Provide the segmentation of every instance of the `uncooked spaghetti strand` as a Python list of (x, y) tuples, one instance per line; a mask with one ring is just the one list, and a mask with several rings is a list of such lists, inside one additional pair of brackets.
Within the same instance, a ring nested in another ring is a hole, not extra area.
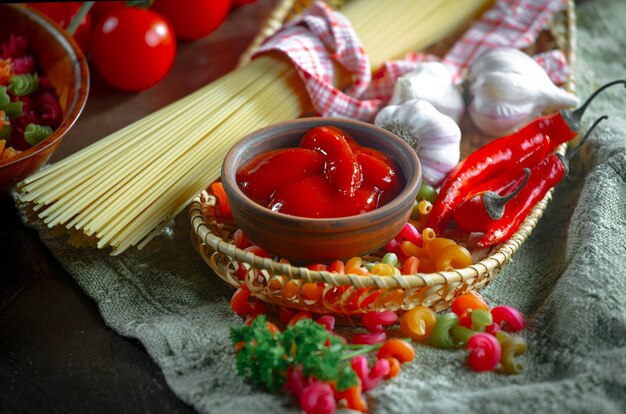
[[(100, 233), (106, 230), (115, 233), (128, 222), (128, 217), (136, 212), (140, 211), (152, 202), (155, 198), (154, 194), (160, 194), (169, 187), (171, 182), (175, 181), (176, 176), (169, 174), (170, 169), (178, 169), (187, 171), (195, 163), (200, 159), (205, 158), (205, 154), (209, 155), (215, 153), (215, 143), (210, 140), (204, 140), (198, 147), (190, 149), (189, 153), (183, 158), (179, 158), (176, 162), (171, 164), (163, 170), (162, 176), (164, 180), (150, 184), (151, 186), (158, 185), (162, 186), (157, 189), (151, 188), (146, 191), (143, 191), (140, 197), (135, 196), (130, 198), (132, 204), (126, 205), (126, 208), (131, 209), (126, 216), (126, 209), (124, 215), (119, 215), (110, 221), (110, 217), (105, 217), (97, 223), (94, 223), (94, 227), (101, 228)], [(219, 136), (231, 135), (230, 131), (224, 132), (212, 133)], [(106, 221), (106, 228), (101, 226), (102, 221)], [(241, 102), (242, 107), (248, 102)], [(266, 89), (262, 86), (259, 91)], [(101, 238), (106, 242), (106, 237)], [(255, 92), (250, 88), (251, 93)]]
[[(342, 13), (351, 21), (356, 32), (362, 42), (370, 60), (372, 67), (376, 68), (388, 60), (401, 57), (409, 52), (418, 51), (442, 39), (464, 22), (472, 18), (494, 1), (492, 0), (469, 0), (465, 1), (451, 0), (428, 1), (410, 0), (359, 0), (350, 2), (341, 9)], [(430, 3), (435, 3), (439, 9), (446, 9), (447, 13), (438, 19), (433, 30), (431, 25), (427, 31), (422, 24), (428, 19), (419, 20), (412, 16), (421, 15), (420, 11)], [(371, 25), (363, 25), (360, 16), (366, 15), (369, 10), (383, 10), (376, 15), (380, 17), (373, 29)], [(404, 10), (403, 16), (395, 20), (387, 19), (386, 15), (393, 10)], [(399, 32), (404, 36), (395, 43), (390, 40)], [(357, 17), (352, 19), (352, 13)]]
[[(256, 125), (262, 120), (272, 122), (277, 122), (290, 116), (289, 112), (295, 108), (302, 107), (307, 104), (295, 96), (284, 96), (284, 88), (264, 90), (262, 95), (253, 98), (261, 110), (255, 113), (246, 114), (243, 121), (239, 121), (237, 114), (233, 115), (227, 124), (222, 125), (216, 133), (222, 136), (232, 133), (232, 128), (240, 128), (239, 134), (244, 134), (255, 129)], [(193, 191), (184, 192), (186, 185), (184, 181), (174, 185), (162, 199), (169, 200), (166, 210), (175, 209), (163, 220), (163, 211), (158, 210), (154, 214), (154, 210), (163, 206), (152, 205), (141, 214), (147, 215), (153, 211), (150, 217), (149, 224), (146, 228), (158, 227), (162, 219), (161, 227), (169, 222), (169, 217), (173, 217), (181, 211), (195, 195)], [(206, 172), (210, 164), (221, 164), (221, 159), (211, 160), (199, 158), (201, 162), (194, 167), (194, 172), (190, 172), (187, 176), (196, 177), (196, 185), (208, 186), (207, 177), (216, 177), (216, 174), (211, 174)], [(145, 231), (135, 229), (141, 226), (131, 224), (130, 228), (124, 228), (125, 232), (134, 231), (131, 235), (117, 236), (118, 239), (123, 241), (113, 254), (119, 253), (139, 241), (146, 236)], [(286, 76), (283, 81), (294, 86), (300, 82), (297, 77)], [(271, 103), (277, 101), (282, 102), (281, 112), (269, 110)], [(142, 247), (153, 237), (158, 233), (158, 229), (150, 233), (141, 243)], [(224, 145), (223, 154), (228, 150), (228, 145)], [(112, 246), (118, 242), (114, 239)], [(263, 109), (268, 113), (262, 113)], [(282, 91), (283, 96), (279, 96)], [(146, 220), (137, 220), (143, 222)]]
[[(206, 146), (208, 151), (213, 151), (216, 142), (206, 139), (201, 143), (191, 146), (181, 146), (180, 151), (160, 160), (155, 164), (151, 165), (135, 179), (136, 185), (128, 183), (131, 191), (115, 200), (116, 206), (115, 211), (111, 210), (105, 214), (99, 215), (92, 224), (94, 228), (103, 228), (102, 224), (106, 222), (107, 229), (110, 225), (114, 230), (123, 225), (128, 220), (132, 219), (132, 216), (137, 209), (141, 210), (141, 203), (148, 199), (154, 199), (161, 192), (151, 189), (160, 180), (151, 180), (153, 168), (159, 170), (161, 178), (168, 182), (175, 178), (170, 172), (178, 170), (185, 171), (188, 163), (186, 156), (189, 152), (192, 157), (203, 153), (202, 145)], [(266, 77), (264, 81), (258, 81), (252, 86), (246, 89), (245, 93), (230, 102), (226, 111), (220, 116), (218, 125), (232, 113), (236, 113), (249, 103), (249, 99), (242, 97), (248, 94), (252, 96), (267, 88), (269, 83), (274, 82), (273, 78)], [(205, 125), (200, 125), (195, 131), (201, 137), (206, 135)], [(282, 70), (287, 71), (288, 67), (284, 66)]]
[[(373, 67), (376, 67), (383, 63), (379, 59), (375, 54), (370, 56), (367, 48), (378, 50), (386, 46), (388, 52), (396, 58), (400, 58), (406, 53), (401, 53), (408, 49), (409, 38), (405, 36), (406, 32), (411, 30), (414, 26), (419, 25), (421, 31), (421, 23), (415, 23), (424, 21), (431, 12), (438, 8), (445, 7), (450, 0), (442, 0), (438, 1), (426, 0), (411, 0), (411, 3), (418, 5), (413, 13), (407, 15), (405, 10), (401, 8), (391, 8), (385, 12), (375, 20), (367, 23), (367, 26), (360, 26), (364, 29), (367, 29), (368, 33), (383, 30), (384, 26), (393, 23), (397, 29), (387, 37), (374, 37), (370, 39), (366, 39), (367, 45), (365, 51)], [(385, 1), (381, 1), (381, 6), (384, 6)], [(354, 28), (358, 32), (362, 28)]]
[[(141, 144), (131, 148), (124, 158), (119, 158), (117, 162), (97, 172), (89, 181), (76, 186), (64, 195), (64, 199), (59, 200), (39, 216), (47, 218), (43, 221), (50, 226), (63, 223), (71, 217), (76, 215), (76, 209), (82, 208), (91, 203), (108, 188), (101, 185), (105, 182), (110, 185), (115, 185), (121, 181), (127, 181), (136, 173), (140, 171), (165, 151), (169, 147), (177, 144), (188, 145), (194, 145), (194, 141), (186, 140), (178, 140), (166, 139), (166, 146), (148, 145)], [(180, 127), (178, 122), (171, 122), (160, 132), (166, 137), (175, 130), (182, 136), (186, 136), (186, 129)], [(194, 119), (199, 119), (198, 124), (202, 121), (202, 112), (207, 109), (199, 105), (189, 111), (189, 118)], [(222, 95), (237, 94), (241, 89), (227, 91), (222, 88)], [(239, 83), (240, 88), (248, 86), (244, 83)], [(130, 168), (125, 171), (124, 166)], [(132, 160), (138, 160), (133, 164)], [(149, 148), (144, 151), (145, 146)]]
[[(247, 82), (241, 82), (250, 79), (247, 75), (251, 71), (263, 71), (271, 68), (271, 62), (260, 61), (241, 69), (242, 75), (238, 77), (226, 75), (195, 92), (174, 102), (104, 138), (78, 152), (71, 155), (48, 168), (28, 178), (22, 183), (33, 183), (23, 187), (25, 191), (31, 191), (36, 188), (39, 183), (46, 179), (59, 180), (63, 181), (63, 178), (53, 174), (60, 170), (67, 172), (74, 165), (81, 165), (88, 169), (90, 165), (87, 161), (93, 158), (99, 160), (103, 158), (102, 150), (107, 150), (106, 154), (116, 155), (123, 152), (128, 145), (134, 145), (138, 134), (144, 134), (140, 136), (149, 140), (148, 133), (157, 131), (162, 125), (167, 124), (170, 119), (183, 115), (191, 108), (204, 104), (214, 107), (219, 105), (219, 101), (211, 100), (206, 103), (206, 94), (221, 87), (246, 86)], [(136, 139), (127, 139), (131, 137)]]
[[(94, 230), (99, 229), (100, 223), (108, 217), (106, 211), (113, 208), (122, 201), (121, 198), (125, 197), (128, 191), (132, 191), (134, 187), (128, 185), (129, 178), (118, 186), (114, 192), (110, 192), (103, 197), (103, 202), (96, 206), (87, 208), (85, 212), (81, 212), (80, 216), (75, 219), (69, 224), (79, 228), (83, 226), (88, 234), (92, 234)], [(221, 122), (210, 117), (196, 124), (196, 130), (201, 131), (205, 131), (212, 129), (212, 123)], [(161, 169), (163, 162), (171, 162), (171, 154), (157, 161), (147, 167), (151, 169), (157, 168), (157, 173), (165, 174), (165, 171)], [(194, 149), (196, 140), (190, 132), (181, 144), (181, 148), (188, 147), (184, 150)], [(147, 168), (142, 171), (144, 175), (150, 171)], [(275, 72), (277, 64), (271, 69)], [(201, 140), (202, 135), (195, 135)], [(136, 177), (130, 177), (135, 180), (140, 180)], [(189, 143), (194, 144), (189, 147)], [(231, 102), (231, 106), (235, 104)]]
[[(147, 117), (130, 125), (135, 127), (130, 132), (137, 134), (131, 139), (127, 134), (115, 133), (112, 136), (115, 142), (105, 156), (99, 156), (97, 151), (95, 152), (97, 159), (95, 163), (89, 163), (88, 150), (76, 156), (82, 166), (81, 171), (88, 170), (93, 171), (97, 168), (110, 168), (108, 162), (126, 151), (128, 147), (137, 145), (139, 140), (149, 141), (153, 138), (150, 134), (157, 131), (163, 124), (167, 125), (171, 119), (185, 114), (191, 108), (200, 106), (204, 98), (201, 94), (193, 93), (187, 101), (183, 98), (171, 105), (172, 112), (168, 112), (163, 108), (157, 112), (158, 117)], [(44, 192), (46, 199), (40, 202), (49, 202), (55, 199), (58, 193), (69, 186), (74, 185), (84, 177), (78, 176), (66, 161), (67, 166), (64, 171), (66, 175), (70, 174), (70, 178), (51, 174), (47, 178), (64, 184), (60, 190), (58, 185), (52, 191)], [(243, 82), (235, 76), (223, 76), (224, 80), (211, 84), (210, 89), (218, 89), (222, 87), (236, 88), (235, 93), (246, 87), (250, 82)], [(251, 69), (256, 69), (260, 72), (270, 69), (269, 62), (260, 61), (241, 72), (247, 75)], [(36, 182), (24, 190), (32, 192), (24, 197), (24, 201), (31, 201), (41, 194), (34, 192), (40, 184)], [(221, 104), (218, 100), (208, 101), (208, 112)], [(242, 76), (240, 78), (253, 81), (255, 77)], [(106, 138), (98, 143), (110, 140)]]
[[(120, 249), (115, 249), (119, 252), (126, 248), (139, 242), (138, 248), (142, 248), (165, 227), (170, 220), (174, 217), (197, 195), (192, 192), (188, 192), (185, 201), (179, 204), (178, 208), (171, 213), (167, 218), (160, 223), (156, 220), (152, 223), (156, 226), (154, 230), (141, 240), (145, 233), (141, 233), (133, 239)], [(270, 112), (266, 121), (270, 123), (278, 122), (284, 120), (284, 114), (277, 112)], [(295, 99), (287, 105), (288, 108), (305, 107), (308, 103), (298, 99), (296, 96), (291, 96)], [(296, 77), (291, 76), (286, 76), (283, 80), (294, 87), (299, 84), (300, 80)], [(254, 120), (248, 119), (249, 123), (245, 129), (250, 131), (255, 128)], [(196, 185), (202, 185), (202, 188), (206, 188), (212, 180), (206, 181), (201, 179)], [(201, 177), (217, 177), (217, 172), (213, 174), (208, 173), (201, 175)], [(207, 167), (201, 166), (201, 172), (207, 170)], [(287, 75), (294, 75), (292, 73)]]
[(63, 170), (75, 164), (81, 164), (89, 157), (100, 154), (101, 149), (115, 149), (116, 147), (111, 145), (111, 142), (119, 140), (123, 135), (131, 135), (136, 132), (145, 125), (150, 125), (159, 120), (163, 120), (172, 115), (171, 111), (186, 104), (193, 104), (191, 99), (201, 99), (203, 95), (203, 89), (199, 90), (148, 115), (116, 131), (79, 151), (72, 154), (47, 168), (36, 173), (28, 177), (20, 183), (22, 188), (27, 189), (31, 187), (25, 184), (30, 184), (51, 175), (59, 170)]

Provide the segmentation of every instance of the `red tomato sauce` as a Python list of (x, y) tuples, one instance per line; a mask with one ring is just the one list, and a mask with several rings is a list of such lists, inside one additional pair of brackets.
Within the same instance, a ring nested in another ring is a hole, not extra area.
[(298, 147), (273, 150), (256, 156), (242, 166), (236, 173), (236, 179), (239, 186), (246, 195), (256, 202), (275, 211), (296, 216), (315, 218), (332, 218), (361, 214), (375, 209), (387, 203), (397, 196), (406, 183), (396, 163), (388, 156), (372, 148), (361, 146), (342, 130), (331, 126), (321, 126), (312, 129), (305, 134)]

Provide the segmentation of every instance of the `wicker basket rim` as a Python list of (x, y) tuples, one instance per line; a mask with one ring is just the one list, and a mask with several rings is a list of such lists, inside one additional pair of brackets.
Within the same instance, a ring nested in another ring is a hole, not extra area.
[[(227, 255), (241, 262), (246, 263), (258, 269), (262, 269), (294, 279), (300, 279), (306, 282), (321, 282), (335, 286), (351, 285), (360, 288), (374, 286), (380, 288), (412, 288), (439, 285), (465, 281), (496, 273), (508, 262), (529, 236), (552, 198), (553, 190), (551, 190), (533, 209), (510, 239), (497, 246), (487, 257), (468, 267), (451, 271), (390, 276), (345, 274), (311, 270), (305, 267), (294, 266), (258, 256), (236, 247), (211, 232), (204, 219), (202, 212), (202, 200), (209, 194), (204, 191), (192, 200), (189, 211), (192, 230), (198, 236), (193, 240), (198, 251), (201, 244), (205, 244), (213, 250)], [(280, 26), (279, 22), (283, 21), (293, 9), (297, 0), (281, 0), (248, 51), (252, 51), (261, 44), (262, 40), (276, 31)], [(568, 0), (564, 40), (565, 54), (569, 63), (573, 67), (576, 55), (575, 32), (575, 6), (573, 0)], [(573, 92), (575, 86), (574, 70), (565, 87)], [(562, 144), (557, 151), (561, 153), (565, 152), (568, 144)]]

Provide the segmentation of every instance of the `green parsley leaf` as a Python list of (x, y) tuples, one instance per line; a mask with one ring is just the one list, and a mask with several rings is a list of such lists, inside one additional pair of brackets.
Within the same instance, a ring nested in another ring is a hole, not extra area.
[[(276, 391), (283, 387), (286, 381), (286, 373), (289, 367), (302, 367), (302, 372), (305, 377), (312, 377), (325, 382), (334, 382), (339, 392), (358, 384), (357, 376), (350, 366), (350, 360), (344, 356), (355, 353), (339, 339), (339, 337), (327, 331), (325, 327), (311, 320), (302, 320), (296, 324), (287, 327), (283, 332), (272, 334), (267, 328), (267, 322), (265, 316), (258, 316), (250, 326), (240, 326), (231, 328), (230, 339), (239, 350), (237, 356), (237, 368), (239, 374), (246, 377), (251, 383), (271, 391)], [(371, 347), (362, 347), (368, 351)]]

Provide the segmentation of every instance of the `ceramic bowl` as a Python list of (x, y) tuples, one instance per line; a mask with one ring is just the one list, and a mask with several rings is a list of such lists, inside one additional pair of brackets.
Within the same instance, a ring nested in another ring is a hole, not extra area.
[[(328, 262), (362, 255), (378, 250), (397, 235), (409, 218), (415, 198), (421, 184), (421, 166), (416, 154), (405, 142), (392, 133), (367, 123), (342, 119), (324, 118), (303, 118), (273, 125), (253, 132), (234, 145), (227, 155), (222, 166), (222, 182), (228, 197), (235, 222), (254, 243), (279, 256), (296, 263)], [(374, 148), (390, 156), (396, 161), (404, 176), (406, 183), (399, 195), (387, 204), (367, 213), (347, 217), (319, 219), (299, 217), (276, 212), (258, 204), (247, 197), (236, 183), (236, 171), (248, 160), (258, 154), (278, 148), (297, 147), (304, 134), (312, 128), (323, 125), (331, 125), (341, 128), (361, 145)]]
[(89, 73), (87, 61), (77, 45), (69, 34), (48, 18), (38, 12), (21, 5), (13, 4), (0, 4), (0, 39), (5, 40), (13, 33), (27, 38), (40, 68), (55, 88), (64, 114), (62, 123), (47, 139), (0, 164), (0, 192), (6, 192), (15, 184), (34, 172), (46, 163), (65, 135), (75, 122), (86, 103), (89, 86)]

